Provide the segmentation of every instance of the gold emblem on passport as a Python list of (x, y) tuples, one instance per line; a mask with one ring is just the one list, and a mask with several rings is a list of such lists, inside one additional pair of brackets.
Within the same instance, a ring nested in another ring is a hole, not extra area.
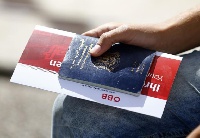
[(116, 53), (107, 53), (101, 56), (96, 58), (93, 62), (95, 68), (96, 67), (98, 69), (104, 69), (110, 72), (111, 72), (119, 65), (120, 61), (120, 53), (118, 52), (114, 52)]

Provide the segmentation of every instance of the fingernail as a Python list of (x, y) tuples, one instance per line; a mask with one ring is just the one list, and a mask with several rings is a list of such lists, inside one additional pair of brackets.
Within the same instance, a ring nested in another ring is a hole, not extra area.
[(98, 53), (101, 49), (101, 46), (99, 45), (95, 45), (90, 51), (90, 53), (94, 54)]

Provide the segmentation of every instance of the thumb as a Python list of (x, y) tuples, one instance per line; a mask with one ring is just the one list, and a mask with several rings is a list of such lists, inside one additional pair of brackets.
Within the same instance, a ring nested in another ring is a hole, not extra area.
[(91, 55), (96, 57), (101, 55), (105, 52), (114, 44), (120, 42), (128, 43), (130, 38), (129, 36), (128, 38), (131, 28), (127, 25), (122, 25), (117, 28), (110, 31), (104, 33), (100, 36), (99, 40), (95, 46), (96, 47), (93, 47), (90, 51)]

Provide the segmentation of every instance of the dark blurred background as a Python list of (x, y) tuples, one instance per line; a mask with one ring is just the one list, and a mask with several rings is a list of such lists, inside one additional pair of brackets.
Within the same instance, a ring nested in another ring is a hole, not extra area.
[(57, 94), (29, 87), (11, 83), (9, 81), (15, 67), (32, 32), (35, 25), (41, 25), (73, 32), (80, 34), (99, 25), (112, 21), (130, 23), (132, 22), (137, 23), (151, 23), (163, 21), (179, 13), (200, 3), (200, 0), (186, 0), (178, 1), (170, 0), (166, 1), (154, 0), (109, 0), (94, 1), (88, 0), (9, 0), (0, 0), (0, 138), (49, 138), (51, 135), (51, 128), (52, 106)]

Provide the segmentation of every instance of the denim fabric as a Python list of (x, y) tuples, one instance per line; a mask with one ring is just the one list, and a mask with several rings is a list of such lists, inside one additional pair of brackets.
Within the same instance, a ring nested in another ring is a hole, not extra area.
[(185, 137), (196, 127), (200, 124), (200, 56), (200, 52), (196, 51), (192, 53), (184, 56), (184, 57), (173, 85), (170, 96), (166, 105), (164, 113), (161, 119), (140, 114), (100, 104), (64, 95), (59, 95), (55, 101), (53, 111), (53, 115), (52, 138), (66, 138), (70, 137), (75, 138), (110, 138), (149, 137), (153, 138), (166, 137)]
[(102, 56), (98, 57), (91, 57), (89, 53), (90, 48), (91, 48), (96, 44), (98, 39), (86, 36), (77, 35), (73, 39), (71, 43), (64, 59), (61, 66), (59, 73), (59, 77), (82, 83), (86, 83), (95, 86), (100, 86), (111, 90), (115, 90), (120, 92), (124, 92), (136, 95), (139, 95), (143, 86), (145, 79), (150, 67), (155, 55), (155, 51), (148, 50), (140, 47), (132, 46), (120, 43), (114, 45), (106, 52)]

